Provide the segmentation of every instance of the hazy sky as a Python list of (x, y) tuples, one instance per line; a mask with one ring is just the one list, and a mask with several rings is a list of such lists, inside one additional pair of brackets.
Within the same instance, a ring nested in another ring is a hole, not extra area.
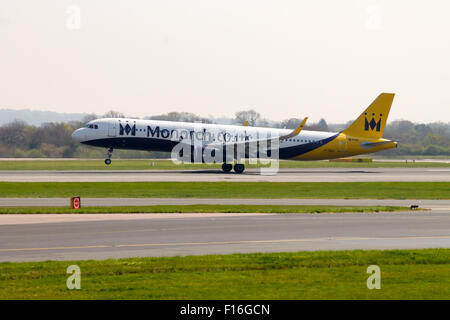
[(2, 0), (0, 7), (0, 108), (51, 110), (61, 112), (94, 112), (100, 114), (111, 108), (135, 116), (155, 115), (172, 111), (186, 111), (202, 115), (231, 116), (238, 110), (253, 108), (269, 119), (280, 120), (292, 117), (310, 116), (312, 122), (324, 117), (328, 122), (342, 122), (356, 118), (381, 91), (397, 93), (389, 119), (407, 119), (419, 122), (450, 121), (450, 2), (446, 0), (418, 1), (312, 0), (308, 1), (288, 0), (135, 0), (131, 1), (89, 0), (68, 1), (64, 0)]

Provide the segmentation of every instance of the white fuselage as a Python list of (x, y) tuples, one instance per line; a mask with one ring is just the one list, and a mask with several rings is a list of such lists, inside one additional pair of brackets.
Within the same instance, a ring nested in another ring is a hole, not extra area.
[[(154, 151), (171, 151), (174, 145), (183, 140), (195, 137), (196, 141), (201, 141), (203, 146), (259, 140), (263, 138), (283, 136), (289, 133), (293, 130), (285, 129), (253, 127), (230, 125), (196, 123), (132, 119), (118, 119), (106, 118), (91, 121), (83, 127), (73, 132), (73, 138), (84, 144), (100, 147), (122, 149), (128, 149)], [(280, 141), (280, 158), (290, 158), (300, 153), (309, 151), (314, 148), (322, 145), (339, 133), (310, 131), (304, 130), (296, 136)]]

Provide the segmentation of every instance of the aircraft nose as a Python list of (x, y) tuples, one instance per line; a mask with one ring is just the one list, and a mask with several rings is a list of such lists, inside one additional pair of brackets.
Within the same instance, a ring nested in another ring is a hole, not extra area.
[(75, 130), (72, 134), (72, 138), (77, 141), (80, 142), (82, 141), (82, 129), (79, 129)]

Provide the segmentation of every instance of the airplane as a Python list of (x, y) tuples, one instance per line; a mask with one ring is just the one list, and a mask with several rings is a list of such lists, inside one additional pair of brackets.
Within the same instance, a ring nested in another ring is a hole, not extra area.
[[(223, 172), (230, 172), (233, 168), (236, 173), (244, 173), (245, 167), (236, 152), (237, 147), (247, 147), (243, 157), (250, 157), (248, 151), (248, 145), (253, 143), (265, 145), (267, 156), (271, 151), (270, 141), (278, 140), (278, 159), (295, 160), (326, 160), (376, 152), (397, 147), (397, 142), (381, 138), (383, 133), (394, 96), (394, 93), (381, 93), (349, 127), (340, 132), (324, 132), (303, 130), (307, 118), (294, 130), (274, 128), (250, 127), (247, 121), (241, 126), (150, 120), (119, 118), (105, 118), (90, 121), (83, 127), (74, 131), (71, 137), (83, 144), (107, 149), (106, 165), (111, 165), (111, 157), (114, 149), (121, 149), (171, 152), (179, 143), (192, 145), (194, 138), (198, 140), (202, 149), (219, 150), (225, 154), (218, 163), (222, 162), (222, 168)], [(190, 157), (191, 163), (196, 160)], [(232, 162), (238, 160), (233, 167)]]

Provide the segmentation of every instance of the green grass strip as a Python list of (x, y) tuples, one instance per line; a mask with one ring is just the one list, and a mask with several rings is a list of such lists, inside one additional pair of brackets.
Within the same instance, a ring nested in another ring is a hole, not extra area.
[(107, 213), (206, 213), (319, 213), (360, 212), (364, 213), (369, 212), (379, 212), (408, 211), (409, 207), (387, 206), (308, 206), (286, 205), (154, 205), (152, 206), (129, 206), (123, 207), (119, 206), (107, 207), (83, 207), (77, 210), (66, 207), (0, 207), (0, 214), (52, 214), (75, 213), (84, 214)]
[(306, 183), (302, 182), (132, 182), (128, 183), (122, 182), (0, 182), (0, 197), (65, 197), (76, 196), (96, 198), (112, 198), (116, 197), (135, 198), (265, 198), (342, 198), (355, 199), (359, 198), (374, 199), (450, 199), (450, 182), (310, 182)]
[[(450, 299), (450, 249), (427, 249), (422, 250), (364, 251), (329, 251), (282, 253), (220, 255), (157, 258), (137, 258), (118, 260), (90, 261), (58, 261), (15, 263), (0, 263), (0, 299)], [(81, 290), (68, 290), (66, 286), (67, 275), (66, 270), (69, 265), (78, 265), (81, 270)], [(369, 290), (365, 284), (370, 274), (366, 274), (368, 265), (378, 265), (381, 270), (381, 290)]]
[[(0, 170), (175, 170), (198, 169), (215, 169), (220, 170), (221, 164), (195, 164), (187, 163), (178, 165), (169, 160), (127, 160), (113, 159), (112, 164), (108, 166), (104, 164), (103, 160), (0, 160)], [(389, 162), (381, 161), (358, 163), (333, 162), (325, 161), (280, 161), (280, 168), (413, 168), (436, 167), (450, 167), (450, 163), (417, 161), (413, 163), (412, 161), (405, 162), (393, 161)], [(247, 164), (248, 168), (262, 167), (262, 165)]]

